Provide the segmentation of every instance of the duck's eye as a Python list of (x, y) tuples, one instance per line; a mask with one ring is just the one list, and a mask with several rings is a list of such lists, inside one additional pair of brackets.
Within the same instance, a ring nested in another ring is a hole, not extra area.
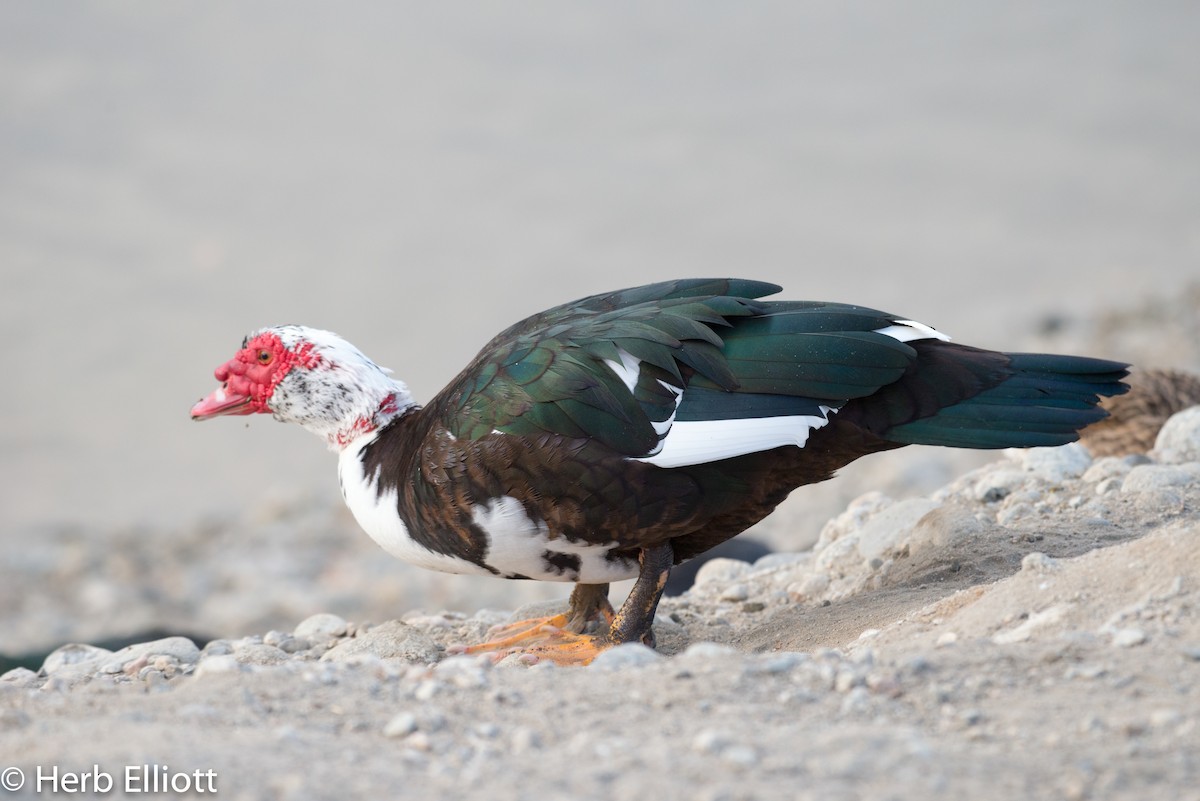
[(269, 365), (273, 360), (273, 353), (266, 349), (259, 349), (256, 354), (256, 361), (261, 365)]

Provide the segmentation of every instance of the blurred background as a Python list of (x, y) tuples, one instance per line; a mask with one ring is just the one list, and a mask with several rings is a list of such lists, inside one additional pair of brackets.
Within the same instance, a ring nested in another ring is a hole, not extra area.
[[(527, 314), (593, 292), (678, 276), (735, 275), (782, 283), (790, 297), (861, 302), (926, 322), (967, 343), (1014, 350), (1056, 338), (1108, 357), (1178, 359), (1179, 337), (1114, 336), (1116, 320), (1188, 319), (1195, 306), (1175, 307), (1200, 277), (1200, 8), (1194, 4), (716, 3), (300, 3), (5, 3), (0, 9), (0, 314), (7, 371), (0, 407), (0, 652), (163, 624), (225, 634), (291, 624), (314, 611), (392, 617), (408, 609), (507, 604), (536, 590), (512, 583), (417, 574), (382, 554), (339, 508), (334, 457), (311, 435), (264, 418), (191, 423), (188, 407), (216, 384), (211, 374), (253, 327), (294, 321), (338, 331), (428, 399), (497, 331)], [(885, 478), (900, 491), (928, 491), (968, 463), (939, 452), (892, 461), (839, 489), (811, 488), (772, 534), (779, 547), (802, 547), (848, 497)]]

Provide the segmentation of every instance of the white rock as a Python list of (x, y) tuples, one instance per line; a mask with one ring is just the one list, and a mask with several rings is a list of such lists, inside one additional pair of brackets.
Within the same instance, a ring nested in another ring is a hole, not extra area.
[(288, 660), (288, 654), (279, 648), (264, 643), (250, 642), (240, 642), (235, 644), (234, 658), (241, 664), (262, 666), (279, 664)]
[(738, 744), (740, 745), (732, 745), (722, 750), (720, 755), (722, 760), (739, 767), (751, 767), (757, 764), (759, 760), (758, 752), (751, 746)]
[(926, 498), (912, 498), (892, 504), (870, 518), (858, 531), (858, 550), (864, 561), (882, 556), (907, 540), (910, 532), (922, 517), (939, 507), (938, 503)]
[(1030, 614), (1028, 618), (1019, 625), (1012, 629), (1000, 632), (993, 636), (993, 642), (1000, 645), (1017, 643), (1029, 640), (1038, 629), (1057, 622), (1063, 618), (1071, 607), (1069, 603), (1060, 603), (1041, 611)]
[(932, 510), (917, 521), (908, 538), (909, 547), (914, 553), (926, 547), (930, 547), (940, 550), (953, 546), (963, 540), (980, 535), (983, 531), (983, 527), (978, 519), (969, 511), (951, 506), (942, 506)]
[(718, 597), (721, 601), (739, 602), (747, 600), (750, 595), (749, 587), (743, 583), (735, 583), (725, 588)]
[(874, 491), (863, 494), (851, 501), (844, 512), (824, 524), (818, 540), (814, 548), (814, 552), (821, 552), (831, 544), (860, 528), (867, 519), (893, 503), (891, 498), (878, 491)]
[(348, 627), (347, 621), (336, 615), (329, 613), (318, 613), (307, 618), (297, 625), (292, 633), (295, 638), (303, 638), (313, 641), (327, 640), (345, 635)]
[(1123, 493), (1141, 493), (1181, 487), (1187, 485), (1196, 479), (1195, 474), (1186, 468), (1176, 465), (1145, 464), (1134, 467), (1125, 478), (1121, 488)]
[(645, 645), (640, 643), (631, 642), (618, 645), (603, 651), (590, 663), (593, 668), (608, 669), (620, 669), (632, 667), (640, 667), (661, 661), (664, 657)]
[(0, 683), (21, 686), (26, 686), (41, 682), (40, 678), (36, 672), (24, 667), (16, 667), (0, 675)]
[(1084, 473), (1081, 479), (1091, 483), (1095, 483), (1114, 478), (1121, 478), (1128, 474), (1133, 465), (1124, 457), (1107, 456), (1096, 459)]
[(403, 712), (392, 717), (384, 727), (382, 732), (386, 737), (393, 738), (401, 738), (406, 737), (414, 732), (418, 730), (418, 724), (414, 714), (407, 712)]
[(1022, 571), (1038, 573), (1047, 573), (1057, 570), (1060, 566), (1058, 561), (1041, 552), (1032, 552), (1022, 557), (1021, 567)]
[(1021, 460), (1025, 470), (1052, 484), (1060, 484), (1069, 479), (1082, 476), (1092, 463), (1091, 455), (1087, 448), (1076, 442), (1056, 447), (1030, 448), (1023, 452)]
[(726, 733), (713, 729), (703, 729), (692, 738), (692, 749), (702, 754), (718, 754), (733, 744), (733, 740)]
[(1003, 526), (1007, 526), (1023, 518), (1031, 517), (1036, 514), (1034, 507), (1030, 504), (1026, 502), (1018, 502), (1006, 507), (998, 512), (996, 518), (998, 523)]
[(383, 659), (400, 658), (411, 662), (432, 663), (438, 660), (439, 649), (426, 634), (398, 620), (393, 620), (379, 625), (353, 638), (340, 643), (328, 651), (321, 657), (323, 661), (343, 661), (350, 657), (365, 653), (373, 654)]
[(234, 655), (227, 654), (204, 657), (197, 665), (193, 675), (197, 678), (205, 676), (238, 673), (243, 669), (242, 665)]
[(848, 533), (822, 546), (819, 542), (815, 553), (816, 557), (814, 565), (815, 569), (835, 575), (844, 573), (862, 562), (862, 558), (858, 548), (858, 533)]
[(800, 580), (787, 586), (786, 591), (789, 597), (797, 601), (810, 601), (819, 598), (830, 586), (830, 577), (824, 573), (811, 573)]
[(93, 663), (98, 667), (101, 661), (113, 655), (112, 651), (87, 644), (71, 643), (62, 646), (49, 654), (44, 661), (42, 667), (42, 672), (48, 675), (52, 675), (66, 667), (81, 665), (85, 663)]
[(519, 726), (514, 729), (511, 738), (511, 748), (514, 753), (521, 754), (542, 749), (542, 738), (538, 731), (528, 726)]
[(1168, 419), (1159, 432), (1156, 441), (1154, 451), (1160, 461), (1175, 464), (1194, 462), (1200, 462), (1200, 405), (1179, 412)]
[(805, 564), (810, 561), (812, 557), (811, 552), (777, 552), (764, 555), (754, 562), (752, 566), (755, 573), (779, 568)]
[(724, 657), (737, 654), (737, 650), (730, 646), (706, 641), (701, 641), (689, 645), (677, 658), (700, 660), (705, 660)]
[(809, 661), (809, 655), (798, 652), (783, 651), (759, 655), (757, 659), (746, 667), (747, 673), (758, 673), (775, 674), (788, 672), (796, 667)]
[(1112, 635), (1112, 644), (1117, 647), (1128, 648), (1140, 645), (1146, 642), (1147, 636), (1143, 630), (1135, 627), (1128, 627), (1115, 630)]
[(702, 565), (697, 572), (694, 582), (696, 587), (702, 587), (713, 584), (727, 584), (743, 577), (750, 569), (750, 565), (743, 561), (725, 558), (714, 558)]
[(121, 672), (125, 665), (139, 661), (147, 661), (159, 656), (172, 657), (182, 664), (195, 664), (200, 656), (200, 650), (192, 640), (181, 636), (177, 636), (128, 646), (112, 654), (111, 658), (105, 660), (100, 670), (113, 673)]
[(480, 657), (465, 655), (448, 657), (437, 664), (434, 669), (434, 675), (458, 688), (477, 688), (486, 686), (488, 682), (487, 673), (492, 664), (487, 656)]
[(1007, 468), (997, 468), (983, 473), (975, 484), (972, 493), (976, 500), (987, 503), (999, 501), (1006, 497), (1029, 480), (1028, 474), (1022, 470)]
[(1184, 720), (1184, 716), (1178, 709), (1168, 708), (1159, 708), (1150, 713), (1149, 720), (1151, 727), (1158, 728), (1162, 728), (1176, 725), (1180, 723)]

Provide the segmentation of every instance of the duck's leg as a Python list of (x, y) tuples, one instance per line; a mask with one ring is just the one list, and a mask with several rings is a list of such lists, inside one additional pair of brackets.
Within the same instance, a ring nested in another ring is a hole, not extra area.
[(581, 634), (594, 622), (610, 626), (616, 614), (608, 598), (609, 584), (590, 585), (586, 584), (576, 584), (571, 594), (565, 623), (560, 627), (572, 633)]
[[(673, 553), (669, 544), (642, 549), (639, 555), (640, 570), (635, 586), (619, 612), (614, 615), (607, 598), (608, 585), (575, 585), (567, 613), (545, 618), (517, 622), (494, 631), (495, 639), (460, 649), (466, 653), (493, 653), (499, 659), (514, 653), (526, 654), (563, 665), (587, 665), (603, 650), (619, 643), (638, 641), (653, 646), (652, 624), (655, 612), (672, 565)], [(591, 623), (599, 619), (609, 623), (607, 630), (600, 634), (582, 633)]]
[(639, 641), (649, 646), (655, 646), (652, 626), (656, 610), (666, 584), (674, 560), (673, 551), (669, 543), (642, 550), (639, 555), (639, 575), (632, 590), (613, 621), (607, 638), (611, 644)]

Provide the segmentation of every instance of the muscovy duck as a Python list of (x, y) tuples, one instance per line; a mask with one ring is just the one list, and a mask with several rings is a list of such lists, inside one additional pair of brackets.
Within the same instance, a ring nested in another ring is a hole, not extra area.
[[(419, 406), (405, 386), (343, 339), (326, 331), (288, 324), (255, 331), (214, 375), (222, 385), (190, 410), (194, 420), (265, 412), (321, 435), (338, 454), (342, 494), (360, 525), (390, 554), (424, 567), (456, 573), (575, 582), (567, 614), (509, 626), (492, 641), (467, 648), (501, 654), (516, 649), (563, 663), (587, 664), (602, 648), (634, 640), (653, 645), (652, 622), (670, 568), (742, 532), (771, 512), (794, 488), (831, 478), (837, 469), (866, 454), (918, 443), (967, 448), (1051, 446), (1076, 440), (1079, 429), (1104, 417), (1098, 398), (1125, 392), (1126, 364), (1084, 357), (994, 352), (957, 344), (930, 326), (872, 309), (838, 303), (760, 300), (781, 290), (773, 284), (740, 279), (693, 279), (659, 283), (592, 296), (531, 316), (500, 333), (429, 405)], [(609, 581), (638, 578), (619, 613), (607, 601)]]

